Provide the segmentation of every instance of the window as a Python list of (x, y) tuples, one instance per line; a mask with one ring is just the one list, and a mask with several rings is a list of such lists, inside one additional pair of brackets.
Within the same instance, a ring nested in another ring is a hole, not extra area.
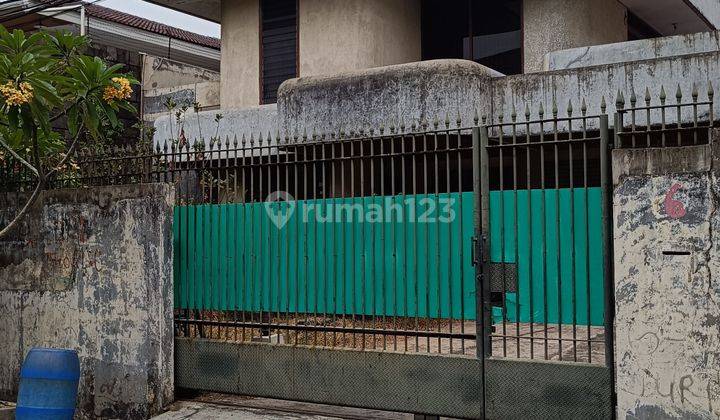
[(277, 91), (283, 81), (297, 76), (297, 0), (261, 0), (261, 104), (275, 103), (277, 99)]
[(440, 0), (422, 0), (422, 51), (423, 59), (462, 58), (477, 62), (505, 74), (522, 74), (522, 0), (485, 1), (465, 0), (448, 1)]

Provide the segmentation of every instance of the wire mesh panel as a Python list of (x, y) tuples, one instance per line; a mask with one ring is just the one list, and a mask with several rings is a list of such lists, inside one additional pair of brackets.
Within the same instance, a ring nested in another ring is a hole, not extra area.
[(470, 136), (435, 124), (431, 131), (427, 126), (395, 130), (290, 138), (271, 135), (211, 142), (207, 145), (180, 143), (157, 155), (167, 170), (152, 176), (170, 177), (177, 186), (178, 202), (175, 212), (176, 323), (178, 336), (212, 338), (236, 341), (262, 341), (280, 344), (475, 355), (475, 282), (470, 250), (473, 227), (472, 157)]
[(567, 117), (559, 117), (557, 107), (547, 117), (541, 107), (534, 120), (527, 108), (524, 121), (519, 121), (514, 112), (510, 122), (484, 126), (479, 129), (481, 142), (483, 230), (486, 243), (483, 262), (483, 276), (490, 294), (492, 328), (487, 353), (496, 356), (549, 360), (605, 363), (609, 304), (609, 252), (606, 223), (608, 209), (607, 176), (608, 129), (606, 116), (588, 116), (584, 104), (579, 116), (573, 116), (572, 105), (568, 105)]

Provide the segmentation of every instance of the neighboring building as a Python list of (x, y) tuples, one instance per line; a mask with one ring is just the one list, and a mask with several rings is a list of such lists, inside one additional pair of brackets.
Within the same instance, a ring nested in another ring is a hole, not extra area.
[(501, 1), (381, 0), (183, 0), (151, 0), (155, 3), (222, 23), (221, 106), (228, 108), (239, 108), (276, 102), (278, 88), (284, 80), (296, 77), (325, 75), (424, 60), (458, 58), (472, 60), (505, 74), (515, 74), (542, 71), (545, 55), (556, 50), (713, 30), (720, 28), (720, 2), (703, 0), (505, 0)]
[[(189, 95), (190, 90), (201, 90), (205, 108), (220, 105), (216, 86), (211, 85), (218, 83), (217, 71), (220, 67), (220, 40), (169, 26), (137, 16), (97, 5), (68, 0), (36, 1), (21, 0), (4, 4), (0, 10), (0, 20), (2, 25), (31, 32), (39, 29), (56, 30), (67, 30), (77, 34), (84, 33), (92, 40), (88, 55), (101, 57), (112, 64), (121, 63), (129, 73), (141, 81), (142, 89), (137, 89), (130, 101), (143, 116), (147, 110), (150, 115), (145, 121), (152, 121), (159, 112), (160, 102), (165, 100), (168, 93), (174, 93), (173, 97), (181, 103), (190, 105), (198, 99), (196, 94)], [(138, 117), (122, 112), (121, 116), (126, 128), (121, 141), (131, 143), (138, 138)], [(143, 94), (149, 99), (143, 100)], [(210, 85), (196, 86), (205, 83)]]

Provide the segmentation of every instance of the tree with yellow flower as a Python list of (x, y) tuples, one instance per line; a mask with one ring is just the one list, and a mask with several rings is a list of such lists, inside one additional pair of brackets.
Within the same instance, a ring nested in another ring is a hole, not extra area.
[(139, 83), (131, 76), (121, 73), (122, 65), (108, 66), (101, 58), (88, 56), (83, 53), (88, 44), (87, 38), (66, 33), (38, 32), (28, 36), (21, 30), (10, 32), (0, 25), (0, 152), (5, 156), (9, 155), (28, 168), (37, 181), (29, 200), (12, 222), (0, 229), (0, 237), (6, 234), (26, 212), (52, 179), (68, 168), (72, 168), (71, 158), (81, 142), (105, 142), (104, 132), (123, 128), (117, 114), (123, 109), (135, 113), (136, 111), (128, 101), (133, 92), (132, 85)]

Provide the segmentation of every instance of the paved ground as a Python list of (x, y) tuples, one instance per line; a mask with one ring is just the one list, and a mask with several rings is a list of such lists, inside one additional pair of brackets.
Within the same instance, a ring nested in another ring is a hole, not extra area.
[(290, 420), (295, 419), (317, 420), (334, 419), (403, 420), (413, 420), (413, 415), (398, 413), (314, 404), (263, 398), (258, 398), (210, 393), (206, 393), (189, 400), (178, 401), (170, 407), (168, 412), (154, 418), (158, 420), (204, 419), (213, 420), (238, 419), (286, 419)]

